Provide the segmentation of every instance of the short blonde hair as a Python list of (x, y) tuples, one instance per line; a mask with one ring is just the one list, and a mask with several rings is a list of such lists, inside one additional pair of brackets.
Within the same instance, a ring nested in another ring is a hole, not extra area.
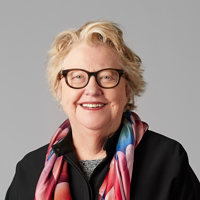
[(57, 35), (55, 39), (52, 44), (51, 48), (48, 53), (47, 68), (47, 74), (51, 93), (55, 96), (58, 101), (60, 101), (59, 85), (60, 81), (59, 76), (59, 72), (61, 71), (62, 65), (67, 54), (75, 43), (82, 41), (85, 41), (92, 45), (104, 44), (109, 46), (119, 55), (121, 62), (122, 67), (125, 72), (126, 83), (126, 87), (129, 100), (126, 106), (125, 105), (125, 110), (131, 110), (135, 108), (135, 96), (140, 96), (143, 91), (144, 91), (145, 83), (142, 76), (143, 71), (141, 68), (141, 59), (128, 47), (126, 45), (123, 39), (123, 34), (121, 30), (118, 25), (112, 22), (103, 20), (88, 22), (76, 30), (68, 30), (64, 31)]

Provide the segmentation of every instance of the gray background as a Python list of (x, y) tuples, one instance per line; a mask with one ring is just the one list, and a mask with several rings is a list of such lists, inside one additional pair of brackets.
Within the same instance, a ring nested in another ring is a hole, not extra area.
[(29, 1), (25, 0), (11, 1), (0, 1), (0, 81), (1, 101), (0, 105), (1, 137), (0, 153), (1, 163), (0, 178), (1, 176), (0, 199), (4, 198), (5, 193), (13, 177), (16, 164), (25, 154), (49, 142), (55, 130), (64, 121), (65, 117), (58, 105), (49, 92), (45, 74), (45, 67), (46, 53), (54, 37), (61, 31), (69, 28), (78, 27), (88, 20), (101, 19), (109, 19), (119, 23), (124, 31), (125, 40), (129, 45), (143, 60), (145, 71), (144, 75), (148, 84), (144, 95), (137, 99), (138, 109), (136, 110), (143, 120), (149, 123), (151, 129), (179, 141), (184, 147), (188, 153), (190, 164), (200, 179), (199, 142), (199, 122), (200, 100), (199, 87), (200, 83), (199, 76), (200, 30), (199, 23), (200, 15), (199, 8), (200, 4), (198, 0), (145, 0), (131, 1), (105, 0), (98, 1), (92, 0), (75, 1), (65, 0), (50, 1), (52, 0)]

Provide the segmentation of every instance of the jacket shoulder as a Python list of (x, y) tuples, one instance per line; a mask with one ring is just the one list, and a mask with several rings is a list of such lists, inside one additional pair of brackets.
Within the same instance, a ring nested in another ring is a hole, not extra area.
[(164, 170), (169, 171), (174, 175), (178, 175), (182, 169), (184, 171), (183, 167), (187, 167), (189, 166), (189, 162), (187, 153), (183, 146), (177, 141), (175, 140), (155, 132), (148, 130), (143, 137), (141, 141), (137, 147), (135, 151), (135, 159), (139, 166), (143, 167), (144, 166), (149, 165), (149, 169), (153, 171), (156, 169), (160, 169)]
[(34, 194), (36, 185), (42, 170), (44, 166), (47, 148), (48, 148), (48, 144), (30, 152), (23, 157), (21, 161), (18, 162), (16, 169), (15, 175), (9, 188), (6, 195), (6, 200), (11, 200), (15, 199), (15, 200), (19, 199), (21, 200), (30, 199), (34, 199)]
[(49, 144), (45, 145), (37, 149), (30, 152), (23, 157), (21, 161), (19, 161), (18, 165), (20, 165), (24, 167), (31, 167), (31, 168), (36, 165), (36, 166), (40, 166), (41, 164), (43, 165), (45, 161), (46, 154), (48, 146), (48, 145)]
[(167, 137), (158, 133), (148, 130), (143, 137), (141, 141), (135, 150), (135, 156), (133, 169), (133, 185), (135, 193), (134, 192), (135, 199), (177, 199), (175, 200), (184, 199), (196, 199), (194, 200), (200, 199), (200, 184), (195, 174), (189, 164), (187, 153), (181, 144), (175, 140)]
[(177, 141), (173, 139), (159, 133), (149, 130), (144, 134), (144, 135), (141, 141), (138, 146), (138, 149), (139, 151), (144, 148), (145, 150), (145, 146), (147, 148), (151, 148), (152, 150), (152, 151), (164, 152), (168, 154), (173, 155), (170, 153), (176, 153), (180, 155), (182, 154), (186, 154), (184, 155), (187, 156), (187, 154), (183, 146)]

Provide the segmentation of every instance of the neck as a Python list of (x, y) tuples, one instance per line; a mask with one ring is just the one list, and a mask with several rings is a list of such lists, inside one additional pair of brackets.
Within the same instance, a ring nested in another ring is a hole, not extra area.
[(92, 160), (104, 158), (106, 155), (106, 151), (103, 150), (103, 148), (105, 141), (106, 138), (101, 136), (102, 135), (94, 132), (92, 133), (87, 133), (82, 131), (81, 133), (78, 133), (72, 129), (72, 136), (75, 149), (77, 155), (79, 160)]

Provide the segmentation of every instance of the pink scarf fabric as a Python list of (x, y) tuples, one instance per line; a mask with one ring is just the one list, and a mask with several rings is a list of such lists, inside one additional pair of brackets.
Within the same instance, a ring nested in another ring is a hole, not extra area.
[[(125, 115), (124, 123), (117, 143), (115, 155), (111, 161), (109, 170), (104, 181), (99, 190), (99, 200), (107, 199), (108, 200), (130, 200), (130, 187), (133, 167), (134, 155), (134, 150), (141, 140), (148, 127), (146, 123), (141, 121), (137, 114), (133, 112), (127, 111)], [(47, 151), (45, 165), (43, 170), (41, 174), (36, 188), (34, 200), (71, 200), (72, 198), (70, 193), (68, 173), (67, 172), (67, 162), (63, 158), (63, 156), (57, 157), (56, 156), (51, 147), (52, 145), (57, 143), (61, 139), (66, 136), (70, 128), (70, 123), (67, 119), (58, 129), (52, 139), (50, 143)]]

